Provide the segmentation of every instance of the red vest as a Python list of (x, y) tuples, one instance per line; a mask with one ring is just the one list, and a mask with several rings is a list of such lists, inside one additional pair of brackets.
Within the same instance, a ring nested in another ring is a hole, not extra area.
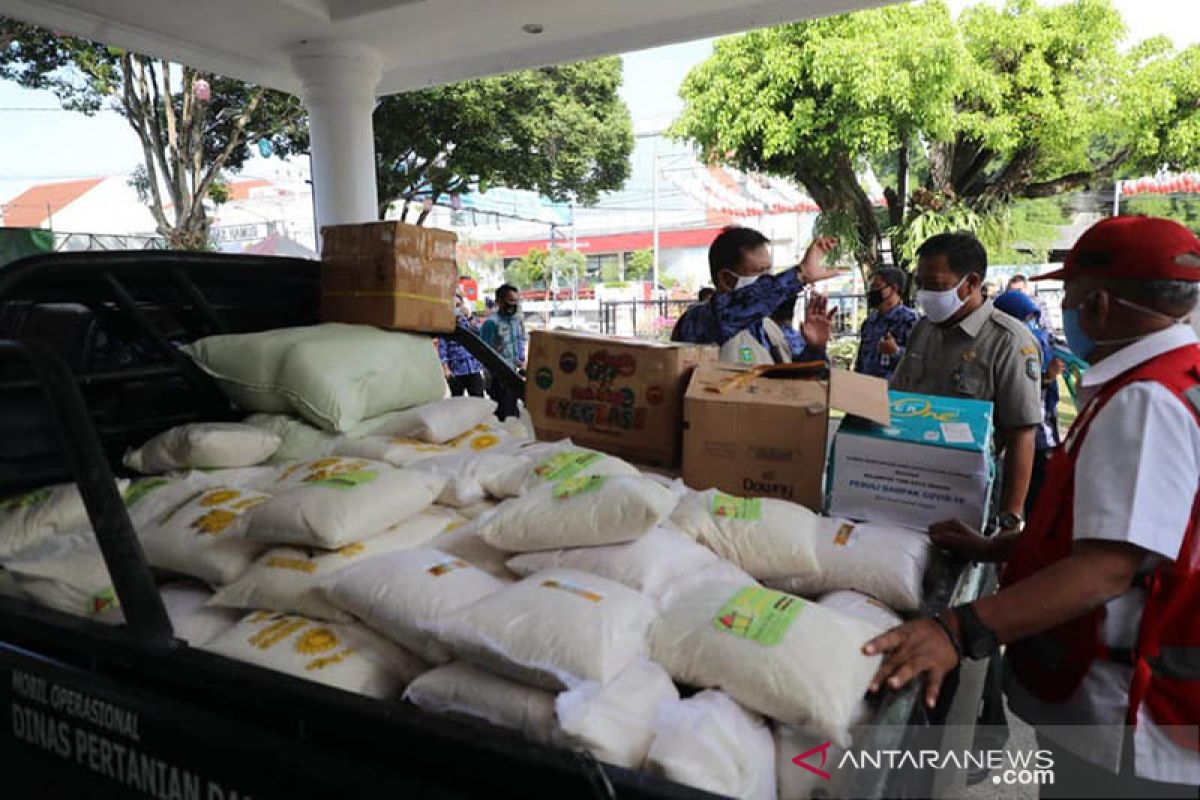
[[(1010, 645), (1006, 655), (1020, 683), (1045, 702), (1062, 703), (1071, 697), (1096, 659), (1131, 661), (1134, 668), (1127, 723), (1134, 726), (1139, 708), (1144, 705), (1158, 726), (1200, 725), (1200, 487), (1195, 496), (1178, 498), (1192, 506), (1192, 516), (1178, 558), (1162, 564), (1143, 581), (1146, 597), (1136, 648), (1130, 653), (1113, 653), (1103, 644), (1101, 633), (1105, 612), (1104, 606), (1044, 633)], [(1108, 382), (1080, 415), (1064, 443), (1051, 457), (1044, 484), (1027, 527), (1003, 573), (1002, 586), (1009, 586), (1070, 555), (1074, 539), (1073, 517), (1075, 470), (1079, 453), (1097, 413), (1122, 389), (1136, 382), (1156, 382), (1170, 391), (1200, 419), (1200, 345), (1189, 345), (1164, 354)], [(1182, 746), (1197, 750), (1196, 736), (1171, 735)]]

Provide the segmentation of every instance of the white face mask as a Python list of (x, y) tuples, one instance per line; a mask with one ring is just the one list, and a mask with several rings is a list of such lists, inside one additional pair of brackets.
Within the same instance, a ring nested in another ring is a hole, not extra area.
[(744, 288), (753, 284), (758, 280), (762, 273), (747, 276), (743, 275), (739, 275), (730, 271), (736, 277), (736, 281), (734, 291)]
[(964, 306), (966, 301), (958, 296), (958, 291), (968, 278), (965, 276), (954, 288), (943, 291), (919, 290), (917, 294), (917, 303), (932, 322), (939, 324), (948, 320)]

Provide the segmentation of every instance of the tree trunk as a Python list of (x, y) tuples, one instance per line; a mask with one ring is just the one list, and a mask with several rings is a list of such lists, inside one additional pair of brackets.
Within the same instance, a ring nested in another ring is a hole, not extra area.
[(824, 214), (844, 216), (852, 222), (856, 236), (854, 247), (855, 257), (864, 280), (868, 280), (871, 273), (880, 263), (881, 233), (874, 207), (859, 181), (854, 165), (846, 154), (841, 154), (832, 163), (826, 162), (819, 165), (807, 164), (797, 164), (796, 177), (804, 186)]

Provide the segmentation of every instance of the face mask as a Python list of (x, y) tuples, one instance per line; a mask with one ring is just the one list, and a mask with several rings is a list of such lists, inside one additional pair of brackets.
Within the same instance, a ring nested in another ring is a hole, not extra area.
[(867, 298), (868, 307), (875, 308), (881, 306), (884, 301), (883, 290), (873, 288), (868, 291)]
[(735, 276), (736, 280), (734, 291), (744, 288), (753, 284), (761, 277), (761, 273), (748, 276), (740, 275), (730, 270), (728, 271)]
[(1095, 347), (1095, 342), (1082, 328), (1080, 321), (1080, 313), (1078, 308), (1063, 309), (1063, 326), (1068, 345), (1074, 355), (1084, 361), (1088, 360)]
[(520, 309), (519, 304), (505, 304), (501, 306), (501, 313), (507, 316), (512, 316), (518, 313)]
[(958, 289), (962, 287), (967, 280), (965, 276), (954, 288), (943, 291), (920, 290), (917, 294), (917, 301), (927, 317), (935, 324), (943, 323), (956, 314), (965, 304), (965, 300), (958, 296)]
[(1180, 318), (1176, 318), (1171, 316), (1124, 299), (1114, 297), (1113, 300), (1119, 304), (1136, 310), (1149, 315), (1172, 322), (1174, 324), (1187, 324), (1190, 318), (1190, 314)]

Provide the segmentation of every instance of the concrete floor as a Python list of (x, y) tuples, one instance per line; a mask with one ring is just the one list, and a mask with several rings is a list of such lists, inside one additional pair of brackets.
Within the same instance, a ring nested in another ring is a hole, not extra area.
[[(965, 800), (1037, 800), (1038, 790), (1037, 786), (995, 785), (990, 778), (974, 786), (968, 787), (963, 796)], [(1036, 750), (1037, 746), (1033, 729), (1008, 710), (1005, 705), (1011, 734), (1006, 749), (1012, 752), (1022, 751), (1029, 752)]]

